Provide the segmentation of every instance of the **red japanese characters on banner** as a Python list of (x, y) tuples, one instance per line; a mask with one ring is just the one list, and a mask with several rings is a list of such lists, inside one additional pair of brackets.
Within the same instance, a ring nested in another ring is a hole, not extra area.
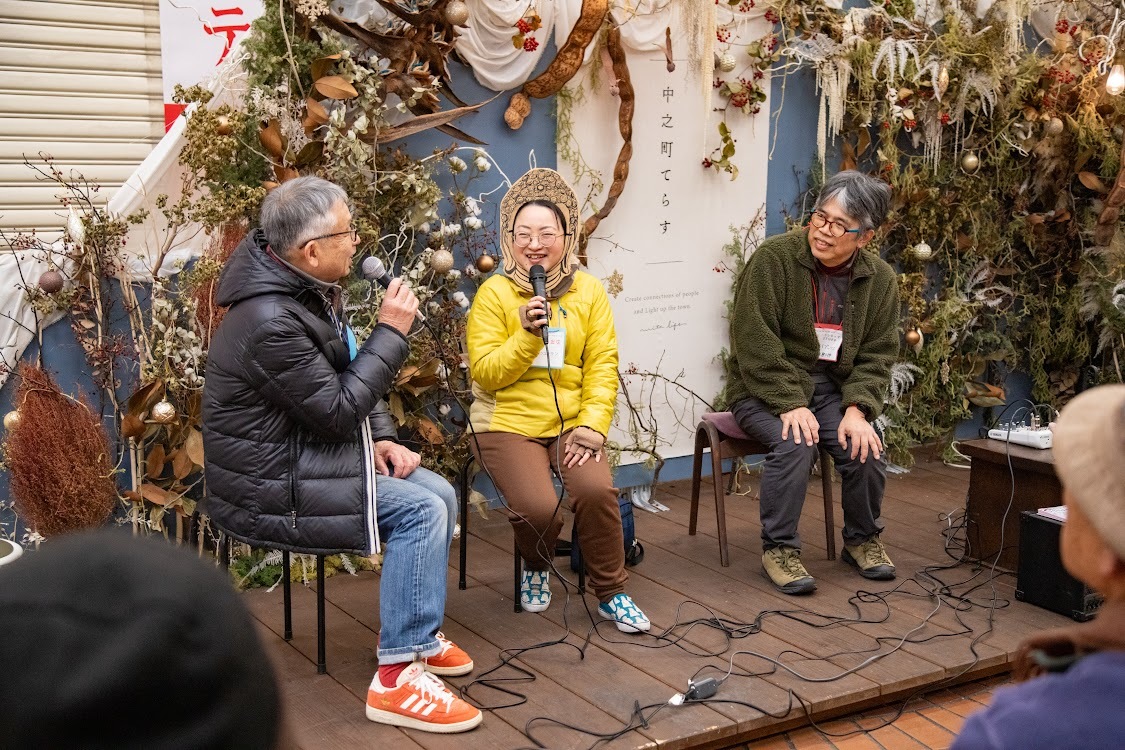
[(250, 28), (251, 23), (263, 12), (262, 0), (160, 0), (160, 15), (164, 105), (166, 130), (183, 111), (183, 105), (172, 103), (172, 95), (175, 85), (191, 86), (200, 82), (212, 73), (218, 65), (224, 62)]

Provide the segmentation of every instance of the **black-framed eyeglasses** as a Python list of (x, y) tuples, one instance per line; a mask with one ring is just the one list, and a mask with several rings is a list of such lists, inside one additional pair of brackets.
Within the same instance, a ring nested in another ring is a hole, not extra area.
[(536, 235), (526, 232), (514, 232), (513, 237), (514, 243), (517, 247), (522, 248), (528, 247), (531, 243), (533, 239), (537, 239), (541, 247), (551, 247), (557, 240), (561, 236), (566, 236), (566, 232), (545, 231)]
[(302, 243), (301, 242), (301, 247), (308, 244), (309, 242), (350, 234), (352, 242), (357, 242), (359, 238), (358, 229), (353, 225), (346, 230), (327, 234), (311, 238)]
[(814, 227), (820, 229), (826, 229), (827, 233), (833, 237), (838, 238), (850, 233), (859, 235), (861, 228), (850, 229), (840, 222), (830, 218), (825, 214), (819, 211), (813, 211), (810, 217), (810, 224)]

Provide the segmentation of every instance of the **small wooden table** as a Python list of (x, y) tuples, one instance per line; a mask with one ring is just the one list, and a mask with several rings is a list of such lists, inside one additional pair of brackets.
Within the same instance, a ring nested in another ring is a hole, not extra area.
[[(997, 566), (1014, 571), (1018, 568), (1019, 554), (1020, 516), (1022, 511), (1062, 505), (1062, 489), (1054, 470), (1052, 451), (1048, 449), (1036, 449), (991, 439), (980, 439), (960, 443), (958, 448), (972, 459), (967, 505), (967, 540), (970, 558), (991, 562), (1000, 550)], [(1000, 531), (1003, 518), (1003, 539)]]

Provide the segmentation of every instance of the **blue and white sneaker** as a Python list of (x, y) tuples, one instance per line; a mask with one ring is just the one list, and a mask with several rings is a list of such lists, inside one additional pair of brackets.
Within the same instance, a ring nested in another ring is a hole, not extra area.
[(616, 595), (608, 602), (599, 604), (598, 611), (601, 617), (613, 621), (619, 631), (627, 633), (646, 632), (650, 629), (651, 625), (650, 621), (627, 594), (622, 593)]
[(520, 605), (524, 611), (536, 613), (544, 611), (549, 607), (551, 600), (551, 592), (549, 588), (549, 571), (539, 571), (523, 569), (520, 590)]

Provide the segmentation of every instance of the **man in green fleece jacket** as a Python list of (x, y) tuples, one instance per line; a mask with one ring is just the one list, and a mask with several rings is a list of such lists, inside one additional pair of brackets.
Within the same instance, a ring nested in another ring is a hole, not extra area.
[(738, 278), (730, 329), (731, 351), (727, 390), (731, 410), (743, 431), (770, 446), (761, 477), (761, 513), (764, 571), (777, 589), (790, 595), (813, 592), (816, 583), (802, 564), (798, 522), (818, 444), (827, 446), (842, 477), (844, 559), (868, 579), (892, 580), (895, 569), (880, 539), (880, 512), (885, 480), (882, 440), (871, 422), (879, 416), (899, 342), (900, 314), (895, 271), (867, 246), (887, 214), (891, 192), (888, 184), (858, 172), (845, 170), (825, 182), (807, 227), (765, 240)]

